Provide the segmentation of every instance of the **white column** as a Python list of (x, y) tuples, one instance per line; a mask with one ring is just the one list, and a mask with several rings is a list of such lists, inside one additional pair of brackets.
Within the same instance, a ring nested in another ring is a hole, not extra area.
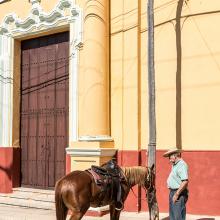
[(79, 51), (82, 44), (82, 13), (80, 9), (79, 8), (76, 10), (76, 14), (74, 18), (70, 23), (70, 52), (69, 73), (69, 147), (71, 142), (74, 142), (78, 140), (78, 89), (79, 59)]
[(12, 123), (13, 103), (13, 52), (14, 48), (13, 45), (14, 41), (11, 37), (3, 35), (0, 35), (0, 146), (3, 147), (7, 147), (12, 146)]
[(78, 51), (75, 44), (76, 34), (76, 24), (77, 23), (74, 22), (70, 23), (70, 49), (69, 78), (69, 143), (75, 141), (77, 141), (78, 137), (78, 98), (77, 94), (78, 88), (78, 76), (77, 78), (78, 70)]

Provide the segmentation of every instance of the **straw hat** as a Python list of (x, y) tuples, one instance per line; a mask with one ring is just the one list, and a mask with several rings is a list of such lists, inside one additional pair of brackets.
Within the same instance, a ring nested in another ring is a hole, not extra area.
[(172, 148), (170, 149), (162, 155), (165, 157), (168, 157), (173, 154), (176, 153), (180, 153), (183, 151), (180, 149), (176, 148)]

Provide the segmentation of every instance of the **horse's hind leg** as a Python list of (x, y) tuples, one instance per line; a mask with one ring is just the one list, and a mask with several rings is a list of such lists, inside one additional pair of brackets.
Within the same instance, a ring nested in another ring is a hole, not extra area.
[(69, 220), (78, 220), (82, 219), (82, 218), (85, 213), (79, 212), (72, 212), (71, 216)]

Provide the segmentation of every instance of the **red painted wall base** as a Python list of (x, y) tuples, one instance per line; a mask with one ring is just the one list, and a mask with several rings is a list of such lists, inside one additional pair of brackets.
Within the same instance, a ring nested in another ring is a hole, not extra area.
[(20, 150), (19, 148), (7, 147), (0, 147), (0, 192), (3, 193), (11, 193), (13, 187), (18, 187), (20, 183)]
[[(220, 173), (220, 165), (219, 161), (220, 155), (220, 151), (187, 151), (182, 154), (184, 160), (188, 163), (189, 167), (189, 199), (187, 203), (187, 213), (193, 214), (208, 215), (220, 215), (220, 204), (219, 200), (220, 196), (220, 183), (219, 179)], [(168, 159), (163, 157), (163, 153), (166, 152), (161, 150), (156, 152), (156, 180), (157, 196), (160, 212), (168, 212), (168, 196), (169, 190), (167, 189), (166, 182), (168, 176), (171, 168)], [(146, 151), (144, 150), (139, 152), (137, 151), (119, 151), (117, 156), (119, 165), (123, 166), (146, 165)], [(145, 194), (145, 192), (141, 189), (137, 187), (135, 189), (135, 196), (131, 191), (128, 197), (125, 204), (125, 211), (147, 211), (147, 204)]]
[(71, 156), (67, 154), (66, 155), (66, 174), (70, 173), (71, 171)]

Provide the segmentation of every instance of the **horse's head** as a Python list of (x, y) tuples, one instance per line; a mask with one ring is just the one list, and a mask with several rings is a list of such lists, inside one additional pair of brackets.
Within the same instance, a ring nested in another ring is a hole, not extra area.
[(147, 190), (147, 195), (146, 195), (148, 200), (148, 204), (150, 216), (150, 220), (159, 220), (159, 210), (157, 201), (156, 196), (155, 178), (155, 173), (154, 164), (149, 168), (148, 169), (148, 173), (147, 177), (145, 181), (145, 187)]
[(150, 219), (153, 220), (159, 220), (159, 211), (156, 197), (155, 178), (155, 172), (154, 165), (150, 167), (137, 166), (131, 167), (123, 167), (122, 170), (124, 174), (127, 184), (129, 187), (130, 188), (137, 184), (138, 184), (144, 188), (145, 188), (146, 192), (146, 195), (148, 199), (148, 204), (150, 215)]
[(144, 185), (143, 187), (148, 191), (152, 191), (155, 187), (155, 176), (154, 163), (151, 167), (147, 167), (147, 175), (145, 176)]

